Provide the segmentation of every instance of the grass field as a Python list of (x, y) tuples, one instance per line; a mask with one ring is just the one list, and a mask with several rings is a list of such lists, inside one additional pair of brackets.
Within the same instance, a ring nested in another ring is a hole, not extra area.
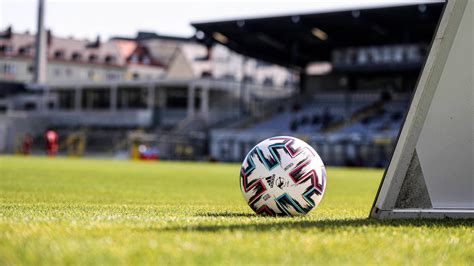
[(474, 225), (472, 221), (409, 221), (383, 222), (366, 219), (382, 175), (382, 170), (329, 168), (327, 192), (320, 206), (305, 217), (257, 218), (245, 203), (239, 189), (239, 164), (182, 163), (168, 162), (152, 163), (97, 160), (0, 157), (0, 265), (34, 264), (39, 265), (69, 264), (74, 265), (97, 264), (202, 264), (322, 264), (474, 264)]

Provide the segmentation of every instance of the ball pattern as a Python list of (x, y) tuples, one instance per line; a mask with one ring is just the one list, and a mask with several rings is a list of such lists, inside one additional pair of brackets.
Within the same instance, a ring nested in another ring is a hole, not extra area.
[(243, 162), (240, 174), (240, 184), (241, 190), (245, 199), (249, 205), (257, 214), (274, 216), (279, 215), (303, 215), (307, 213), (319, 204), (325, 191), (326, 183), (326, 173), (324, 165), (321, 159), (315, 150), (309, 145), (303, 141), (293, 137), (283, 136), (279, 136), (264, 140), (258, 144), (248, 153)]

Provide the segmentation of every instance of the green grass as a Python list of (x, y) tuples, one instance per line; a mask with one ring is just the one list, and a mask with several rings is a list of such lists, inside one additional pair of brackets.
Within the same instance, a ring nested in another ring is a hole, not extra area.
[(407, 221), (383, 222), (366, 219), (382, 175), (382, 170), (329, 168), (326, 194), (319, 207), (304, 217), (288, 217), (274, 218), (256, 217), (245, 203), (239, 189), (239, 165), (169, 162), (152, 163), (96, 160), (0, 157), (0, 265), (32, 264), (37, 265), (69, 264), (74, 265), (97, 264), (192, 264), (211, 265), (240, 264), (456, 264), (474, 265), (474, 233), (472, 221)]

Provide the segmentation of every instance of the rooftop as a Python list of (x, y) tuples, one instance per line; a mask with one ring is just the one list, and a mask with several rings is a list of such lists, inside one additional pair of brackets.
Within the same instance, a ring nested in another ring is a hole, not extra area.
[(304, 67), (312, 62), (329, 60), (333, 49), (337, 48), (394, 44), (423, 43), (430, 43), (433, 37), (435, 29), (443, 9), (444, 3), (431, 3), (433, 4), (412, 5), (354, 10), (346, 10), (322, 13), (298, 14), (283, 16), (245, 19), (246, 18), (223, 21), (196, 23), (191, 24), (197, 29), (196, 38), (202, 42), (208, 44), (218, 42), (237, 52), (252, 57), (285, 66), (296, 67)]

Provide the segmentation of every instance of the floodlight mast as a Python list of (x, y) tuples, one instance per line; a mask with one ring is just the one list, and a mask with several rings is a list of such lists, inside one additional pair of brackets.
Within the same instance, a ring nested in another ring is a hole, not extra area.
[(46, 33), (44, 27), (44, 0), (38, 0), (37, 27), (36, 39), (35, 48), (36, 52), (35, 54), (34, 77), (33, 82), (37, 85), (44, 84), (46, 81), (47, 54), (46, 45)]

